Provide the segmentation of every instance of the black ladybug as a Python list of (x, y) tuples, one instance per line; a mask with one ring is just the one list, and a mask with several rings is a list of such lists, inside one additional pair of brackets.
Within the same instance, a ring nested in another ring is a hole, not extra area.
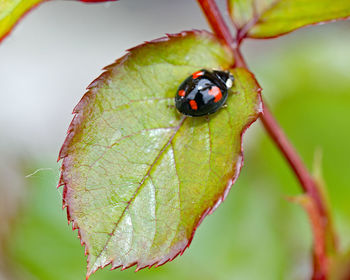
[(232, 87), (234, 77), (227, 71), (210, 71), (203, 69), (194, 73), (183, 82), (178, 89), (175, 99), (175, 104), (178, 111), (185, 115), (197, 117), (214, 113), (226, 102), (228, 94), (228, 89)]

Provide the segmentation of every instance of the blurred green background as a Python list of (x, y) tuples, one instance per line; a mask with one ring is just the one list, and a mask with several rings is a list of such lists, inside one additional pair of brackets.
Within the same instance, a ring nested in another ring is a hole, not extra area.
[[(136, 273), (131, 269), (124, 271), (116, 270), (111, 272), (106, 268), (97, 272), (91, 279), (101, 280), (106, 279), (223, 279), (286, 279), (291, 280), (307, 279), (310, 274), (310, 253), (312, 242), (310, 229), (306, 215), (300, 207), (287, 201), (286, 197), (301, 193), (297, 181), (284, 160), (269, 139), (258, 120), (249, 130), (244, 139), (245, 165), (239, 178), (225, 202), (210, 216), (200, 226), (189, 249), (182, 256), (159, 268), (146, 269)], [(263, 88), (263, 95), (293, 144), (300, 153), (307, 166), (312, 169), (315, 151), (323, 151), (323, 175), (327, 183), (336, 229), (339, 233), (341, 249), (346, 250), (350, 245), (350, 174), (348, 170), (350, 163), (350, 44), (349, 22), (340, 23), (305, 28), (281, 38), (264, 41), (248, 41), (243, 46), (243, 52), (251, 69)], [(65, 211), (61, 210), (62, 189), (56, 189), (59, 173), (59, 165), (54, 161), (60, 147), (30, 151), (6, 144), (8, 157), (2, 161), (0, 171), (0, 279), (85, 279), (86, 258), (76, 234), (67, 223)], [(188, 26), (197, 19), (200, 25), (191, 27), (206, 27), (198, 8), (194, 5), (190, 7), (196, 15), (186, 22)], [(60, 127), (59, 131), (61, 138), (57, 140), (63, 141), (65, 130)], [(69, 111), (75, 104), (67, 103), (64, 110)], [(137, 40), (139, 35), (131, 35), (132, 40)], [(92, 61), (94, 67), (102, 61)], [(118, 5), (112, 4), (111, 9), (118, 9)], [(42, 9), (42, 14), (53, 11)], [(82, 89), (75, 95), (82, 96)], [(29, 139), (37, 136), (26, 134)], [(17, 150), (9, 154), (8, 149)], [(68, 121), (61, 126), (68, 127)], [(9, 117), (6, 122), (13, 121)], [(170, 28), (175, 28), (175, 22)], [(43, 133), (52, 133), (48, 130)]]

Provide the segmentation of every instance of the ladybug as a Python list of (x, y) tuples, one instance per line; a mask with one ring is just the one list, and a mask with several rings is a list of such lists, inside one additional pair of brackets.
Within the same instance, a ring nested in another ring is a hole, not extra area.
[(227, 99), (228, 95), (228, 89), (232, 87), (234, 77), (227, 71), (220, 71), (216, 70), (210, 71), (203, 69), (194, 73), (182, 82), (177, 91), (175, 98), (175, 105), (178, 111), (183, 114), (188, 116), (197, 117), (207, 115), (214, 113), (223, 106)]

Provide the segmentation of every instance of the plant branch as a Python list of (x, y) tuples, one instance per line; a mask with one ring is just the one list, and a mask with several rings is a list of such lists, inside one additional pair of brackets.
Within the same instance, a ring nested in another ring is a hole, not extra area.
[[(286, 159), (293, 170), (300, 183), (302, 188), (315, 202), (322, 216), (325, 216), (326, 208), (323, 202), (322, 197), (312, 177), (299, 156), (291, 144), (273, 116), (264, 103), (263, 106), (263, 113), (260, 118), (266, 130)], [(204, 12), (211, 27), (217, 36), (224, 41), (226, 45), (230, 47), (235, 56), (235, 67), (241, 67), (248, 68), (238, 46), (235, 46), (235, 40), (231, 34), (214, 0), (197, 0), (200, 6)]]
[[(327, 279), (327, 261), (320, 257), (320, 252), (327, 252), (327, 235), (332, 241), (336, 238), (332, 236), (330, 215), (326, 203), (318, 186), (306, 167), (298, 154), (269, 110), (263, 102), (263, 113), (260, 118), (264, 127), (290, 166), (297, 178), (300, 184), (302, 189), (310, 199), (313, 205), (315, 205), (315, 210), (311, 216), (317, 217), (318, 223), (315, 223), (315, 218), (310, 220), (313, 231), (317, 233), (318, 238), (314, 239), (314, 251), (313, 253), (315, 257), (314, 264), (313, 280)], [(239, 48), (241, 40), (239, 41), (231, 35), (230, 31), (223, 18), (214, 0), (197, 0), (205, 15), (212, 29), (219, 39), (223, 40), (225, 44), (230, 48), (234, 55), (236, 67), (241, 67), (248, 68), (242, 55)]]
[(234, 51), (236, 43), (235, 39), (232, 35), (228, 27), (225, 22), (221, 13), (214, 0), (197, 0), (203, 12), (204, 13), (209, 24), (214, 31), (217, 37), (225, 43), (231, 50), (232, 51)]
[(294, 172), (304, 192), (308, 194), (314, 201), (322, 216), (325, 216), (325, 212), (326, 210), (320, 193), (312, 177), (306, 168), (304, 164), (292, 145), (288, 140), (286, 136), (269, 110), (265, 104), (263, 104), (263, 114), (260, 118), (266, 130), (285, 158)]

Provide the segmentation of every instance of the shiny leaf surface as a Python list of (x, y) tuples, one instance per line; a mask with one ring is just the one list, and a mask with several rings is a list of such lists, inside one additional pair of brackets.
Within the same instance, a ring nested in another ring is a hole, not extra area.
[(350, 1), (346, 0), (228, 0), (228, 4), (231, 16), (235, 24), (240, 31), (240, 37), (265, 38), (278, 36), (308, 25), (316, 24), (334, 20), (345, 19), (350, 16)]
[(205, 216), (210, 213), (219, 205), (238, 176), (242, 163), (242, 148), (241, 137), (246, 128), (255, 121), (260, 111), (260, 90), (253, 76), (244, 69), (233, 69), (232, 74), (237, 78), (227, 100), (227, 107), (210, 116), (197, 118), (185, 117), (174, 109), (174, 97), (178, 86), (188, 75), (202, 68), (215, 68), (228, 69), (233, 63), (233, 57), (207, 32), (194, 31), (168, 36), (131, 49), (128, 54), (106, 69), (104, 73), (90, 85), (89, 90), (74, 110), (75, 115), (60, 153), (63, 160), (60, 184), (64, 185), (64, 204), (67, 208), (68, 217), (74, 228), (79, 229), (79, 234), (88, 254), (88, 276), (99, 268), (112, 264), (112, 268), (126, 268), (136, 264), (138, 269), (148, 266), (160, 265), (174, 258), (188, 247), (196, 229)]

